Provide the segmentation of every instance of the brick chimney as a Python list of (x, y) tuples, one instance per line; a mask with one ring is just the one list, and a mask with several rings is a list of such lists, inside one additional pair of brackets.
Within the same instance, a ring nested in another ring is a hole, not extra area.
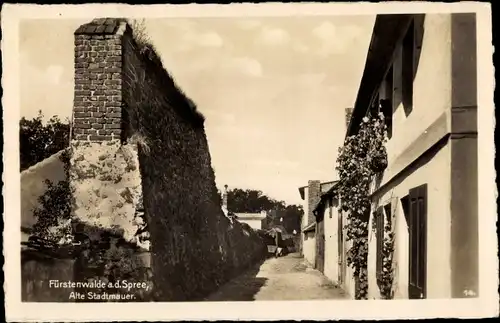
[(102, 142), (107, 140), (120, 139), (122, 128), (122, 38), (127, 26), (122, 19), (95, 19), (90, 23), (83, 25), (75, 31), (75, 75), (73, 121), (73, 139)]
[(313, 213), (313, 211), (316, 206), (320, 200), (321, 186), (321, 182), (318, 180), (309, 180), (308, 183), (308, 215), (307, 213), (308, 219), (307, 224), (310, 224), (315, 222), (315, 217)]

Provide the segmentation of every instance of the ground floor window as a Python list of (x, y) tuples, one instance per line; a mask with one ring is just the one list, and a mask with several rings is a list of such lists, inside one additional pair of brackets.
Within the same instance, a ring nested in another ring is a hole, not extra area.
[(340, 209), (338, 211), (338, 267), (338, 279), (339, 283), (344, 283), (345, 272), (344, 267), (345, 269), (345, 257), (344, 234), (344, 222), (343, 215)]
[(380, 206), (374, 214), (375, 227), (376, 233), (376, 246), (377, 244), (376, 251), (376, 272), (377, 280), (379, 280), (383, 269), (383, 254), (384, 232), (384, 227), (385, 223), (384, 219), (383, 208)]
[(427, 253), (427, 184), (411, 189), (409, 193), (409, 217), (408, 221), (409, 231), (409, 299), (426, 299)]

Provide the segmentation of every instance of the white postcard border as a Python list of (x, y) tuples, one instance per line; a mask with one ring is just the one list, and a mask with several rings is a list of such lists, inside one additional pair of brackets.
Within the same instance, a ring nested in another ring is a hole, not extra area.
[[(215, 5), (126, 5), (104, 4), (74, 5), (4, 5), (2, 9), (2, 52), (3, 68), (4, 166), (4, 236), (6, 315), (7, 321), (51, 321), (168, 320), (218, 320), (227, 319), (272, 320), (287, 319), (302, 320), (365, 319), (455, 317), (490, 317), (498, 314), (498, 269), (496, 225), (496, 193), (494, 159), (494, 105), (493, 101), (494, 73), (492, 61), (491, 10), (489, 4), (475, 2), (437, 3), (419, 2), (353, 3), (321, 3), (283, 4), (279, 3)], [(426, 13), (477, 12), (478, 78), (478, 137), (480, 144), (478, 148), (479, 205), (480, 297), (476, 299), (408, 301), (404, 300), (382, 301), (290, 301), (211, 303), (137, 303), (73, 304), (51, 303), (21, 303), (20, 248), (20, 220), (18, 216), (20, 203), (19, 144), (18, 139), (20, 110), (18, 49), (19, 22), (24, 19), (91, 19), (97, 16), (124, 16), (133, 18), (176, 17), (250, 17), (304, 15), (354, 15), (384, 13)]]

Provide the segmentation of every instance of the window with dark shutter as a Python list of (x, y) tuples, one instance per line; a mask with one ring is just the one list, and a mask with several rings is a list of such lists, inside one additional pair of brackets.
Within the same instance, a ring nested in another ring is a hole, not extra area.
[(340, 260), (343, 253), (343, 217), (341, 212), (339, 210), (338, 215), (338, 254)]
[(380, 101), (381, 109), (381, 111), (384, 116), (385, 123), (387, 128), (387, 134), (388, 140), (392, 138), (393, 131), (392, 122), (392, 116), (393, 110), (392, 101), (388, 99), (384, 99)]
[(378, 279), (382, 273), (383, 267), (383, 251), (384, 229), (384, 219), (383, 208), (379, 207), (375, 213), (376, 229), (376, 243), (377, 247), (376, 256), (376, 275)]
[(384, 115), (384, 119), (387, 127), (387, 134), (389, 139), (392, 138), (392, 126), (393, 104), (394, 80), (394, 76), (393, 67), (391, 66), (385, 77), (383, 84), (384, 89), (383, 90), (384, 95), (380, 100), (380, 111)]
[(415, 72), (415, 24), (413, 20), (403, 40), (402, 49), (402, 99), (403, 107), (407, 117), (412, 111), (413, 107), (413, 84)]
[(414, 46), (413, 57), (414, 58), (413, 63), (413, 76), (415, 77), (417, 70), (421, 53), (423, 41), (425, 21), (425, 14), (416, 14), (413, 19), (413, 42)]
[(401, 205), (403, 210), (403, 214), (406, 221), (407, 227), (408, 229), (409, 227), (409, 216), (410, 210), (409, 212), (410, 206), (410, 199), (409, 195), (407, 195), (402, 198), (401, 199)]
[(409, 299), (422, 299), (426, 298), (426, 282), (427, 252), (426, 247), (427, 243), (427, 185), (425, 184), (418, 187), (411, 189), (409, 195), (409, 248), (410, 259), (409, 264)]
[(338, 215), (338, 282), (342, 285), (345, 281), (345, 272), (346, 260), (344, 241), (344, 220), (343, 215), (341, 210), (339, 209), (337, 213)]

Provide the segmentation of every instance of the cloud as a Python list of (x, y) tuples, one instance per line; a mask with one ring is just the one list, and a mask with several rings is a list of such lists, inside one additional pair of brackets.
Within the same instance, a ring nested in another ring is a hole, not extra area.
[[(224, 124), (216, 123), (211, 127), (211, 131), (215, 131), (222, 135), (226, 138), (234, 139), (243, 137), (248, 143), (252, 139), (264, 139), (266, 135), (259, 126), (251, 126), (243, 124), (238, 124), (234, 122), (230, 124)], [(250, 148), (243, 145), (237, 148), (235, 147), (233, 152), (237, 152), (238, 149), (242, 149), (247, 151), (252, 148)]]
[(353, 25), (336, 26), (330, 22), (325, 21), (312, 30), (313, 35), (321, 42), (317, 53), (322, 56), (326, 56), (334, 54), (344, 54), (350, 47), (350, 45), (354, 43), (362, 32), (362, 30), (359, 26)]
[(245, 19), (237, 21), (237, 24), (240, 28), (246, 30), (250, 30), (255, 29), (261, 26), (262, 24), (260, 21), (251, 19)]
[(60, 65), (56, 64), (51, 64), (44, 68), (40, 68), (28, 63), (22, 65), (22, 74), (24, 78), (32, 84), (37, 84), (58, 85), (61, 83), (64, 73), (64, 67)]
[(156, 30), (161, 29), (165, 30), (165, 28), (174, 30), (175, 29), (179, 31), (186, 32), (190, 32), (195, 29), (197, 24), (195, 19), (187, 18), (165, 18), (163, 19), (145, 19), (145, 23), (147, 28), (148, 33), (154, 32)]
[(208, 32), (206, 33), (201, 34), (197, 37), (198, 43), (199, 45), (205, 47), (220, 47), (222, 46), (224, 42), (220, 35), (215, 32)]
[(257, 159), (252, 162), (252, 163), (257, 166), (284, 169), (297, 169), (300, 165), (300, 163), (296, 161), (289, 160), (283, 159)]
[[(38, 110), (42, 110), (45, 116), (50, 117), (54, 115), (58, 115), (63, 118), (71, 116), (73, 93), (73, 76), (62, 65), (54, 64), (43, 67), (38, 67), (26, 62), (21, 59), (20, 69), (21, 85), (20, 92), (21, 90), (21, 111), (22, 115), (30, 118), (37, 115)], [(59, 93), (56, 95), (47, 95), (47, 93)]]
[(325, 41), (329, 40), (336, 35), (337, 28), (330, 22), (325, 21), (321, 24), (315, 28), (313, 30), (313, 35), (317, 37), (321, 40)]
[(302, 43), (300, 42), (296, 42), (292, 47), (294, 50), (300, 53), (305, 53), (309, 51), (309, 48)]
[[(228, 82), (236, 77), (239, 81), (244, 77), (248, 79), (248, 77), (259, 77), (263, 75), (263, 70), (260, 62), (253, 58), (245, 56), (236, 57), (224, 50), (215, 50), (211, 51), (206, 51), (201, 54), (195, 52), (191, 55), (186, 54), (176, 59), (167, 60), (168, 63), (174, 66), (179, 63), (183, 68), (178, 70), (176, 75), (180, 75), (184, 74), (195, 80), (197, 84), (201, 79), (207, 80), (213, 87), (222, 82), (223, 86), (227, 86)], [(210, 91), (213, 97), (213, 91)], [(174, 67), (172, 71), (176, 70)], [(195, 59), (190, 58), (195, 57)]]
[(228, 67), (232, 69), (235, 69), (247, 75), (257, 77), (262, 76), (263, 73), (262, 70), (261, 64), (256, 60), (252, 58), (246, 57), (239, 57), (237, 58), (232, 58), (229, 62)]
[[(206, 72), (212, 69), (216, 68), (216, 58), (213, 57), (213, 55), (204, 55), (206, 56), (197, 57), (197, 59), (195, 60), (190, 60), (192, 61), (188, 64), (184, 63), (186, 61), (182, 61), (183, 65), (183, 70), (181, 71), (185, 71), (191, 73), (201, 73)], [(175, 66), (175, 60), (173, 60), (170, 65)]]
[(211, 31), (201, 33), (193, 30), (186, 31), (182, 33), (182, 41), (177, 42), (177, 49), (181, 51), (185, 51), (194, 50), (200, 47), (209, 47), (215, 48), (220, 47), (225, 43), (221, 37), (218, 33)]
[(289, 34), (285, 30), (277, 28), (268, 28), (270, 27), (262, 29), (262, 30), (257, 40), (260, 44), (261, 43), (268, 45), (281, 45), (285, 44), (289, 42), (290, 38)]
[(315, 86), (320, 85), (325, 81), (327, 77), (327, 73), (305, 73), (303, 74), (298, 76), (298, 80), (297, 81), (301, 84), (308, 86)]
[(201, 111), (204, 115), (212, 120), (214, 119), (218, 121), (216, 123), (223, 122), (227, 124), (232, 124), (234, 123), (236, 119), (234, 115), (234, 114), (216, 110), (212, 109), (209, 109)]
[(217, 32), (200, 28), (198, 24), (194, 20), (176, 18), (169, 20), (155, 20), (147, 21), (147, 32), (151, 39), (155, 40), (155, 43), (160, 43), (158, 39), (172, 39), (173, 41), (168, 42), (168, 47), (169, 51), (175, 50), (183, 52), (193, 50), (195, 50), (200, 47), (220, 47), (224, 44), (224, 40)]

